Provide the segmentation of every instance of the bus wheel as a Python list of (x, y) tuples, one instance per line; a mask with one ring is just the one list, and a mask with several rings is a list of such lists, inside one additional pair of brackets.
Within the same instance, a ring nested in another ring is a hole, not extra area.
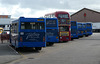
[(75, 39), (71, 38), (71, 41)]
[(85, 37), (88, 37), (88, 35), (85, 35)]
[(47, 41), (46, 46), (49, 46), (49, 43)]
[(42, 47), (35, 47), (35, 51), (36, 49), (37, 51), (42, 49)]
[(76, 38), (79, 39), (79, 36)]
[(18, 50), (20, 49), (15, 47), (15, 50), (18, 51), (20, 51)]

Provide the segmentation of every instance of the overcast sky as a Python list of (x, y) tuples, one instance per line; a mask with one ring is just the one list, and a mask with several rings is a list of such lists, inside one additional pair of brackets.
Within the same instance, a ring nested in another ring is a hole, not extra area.
[(95, 10), (98, 10), (99, 12), (100, 8), (100, 2), (99, 0), (95, 1), (97, 0), (0, 0), (0, 15), (11, 15), (13, 19), (14, 18), (17, 18), (21, 16), (28, 17), (39, 17), (43, 16), (47, 13), (49, 13), (61, 10), (69, 12), (71, 14), (78, 11), (79, 10), (83, 8), (87, 8)]

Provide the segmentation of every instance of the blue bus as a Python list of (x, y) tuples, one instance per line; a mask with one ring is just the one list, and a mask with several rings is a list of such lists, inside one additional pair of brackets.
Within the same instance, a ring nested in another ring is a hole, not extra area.
[(82, 37), (83, 35), (83, 28), (82, 23), (79, 23), (78, 21), (78, 37)]
[(11, 27), (11, 31), (10, 38), (11, 42), (10, 40), (12, 46), (16, 47), (14, 48), (16, 49), (24, 47), (31, 47), (36, 49), (34, 50), (41, 50), (43, 46), (44, 48), (46, 45), (45, 37), (46, 29), (46, 23), (44, 18), (28, 18), (20, 17), (18, 20), (12, 21)]
[(86, 36), (92, 35), (92, 23), (86, 23), (86, 29), (87, 31)]
[(78, 38), (78, 25), (76, 21), (71, 21), (71, 40), (76, 39), (74, 38)]
[(57, 18), (46, 18), (46, 39), (47, 45), (52, 45), (56, 42), (59, 42), (59, 36), (58, 32), (59, 32), (58, 26), (58, 22)]
[(83, 29), (83, 35), (85, 35), (86, 37), (87, 31), (87, 27), (86, 23), (82, 23)]

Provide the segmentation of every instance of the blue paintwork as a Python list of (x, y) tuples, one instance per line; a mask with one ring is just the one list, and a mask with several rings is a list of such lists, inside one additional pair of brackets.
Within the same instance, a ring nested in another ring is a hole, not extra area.
[[(55, 42), (59, 42), (59, 37), (58, 33), (59, 31), (58, 26), (58, 22), (57, 18), (46, 18), (46, 20), (56, 20), (56, 24), (46, 24), (47, 28), (46, 26), (46, 42), (50, 42), (54, 43)], [(57, 38), (56, 39), (56, 37), (57, 37)]]
[[(71, 21), (71, 38), (74, 39), (74, 38), (78, 38), (78, 29), (77, 22), (75, 21)], [(75, 25), (72, 24), (73, 23), (75, 23)]]
[(78, 23), (78, 37), (82, 37), (83, 35), (83, 28), (82, 23)]
[[(18, 23), (19, 24), (18, 27), (18, 33), (13, 34), (16, 36), (13, 36), (12, 34), (14, 33), (11, 33), (11, 38), (10, 37), (11, 43), (11, 44), (17, 48), (22, 47), (45, 47), (46, 45), (46, 41), (47, 40), (43, 41), (43, 38), (47, 37), (45, 36), (46, 30), (46, 25), (45, 18), (28, 18), (20, 17), (19, 19), (12, 22), (12, 25), (14, 23)], [(31, 29), (24, 30), (26, 29), (21, 29), (21, 22), (43, 22), (45, 26), (45, 29), (37, 30), (39, 29), (35, 30)], [(37, 21), (37, 19), (43, 19), (43, 21)], [(20, 41), (20, 38), (22, 38), (22, 41)], [(21, 33), (22, 33), (22, 34), (21, 35)]]
[[(86, 35), (92, 35), (92, 23), (87, 23), (86, 22), (87, 27), (86, 25), (87, 32)], [(87, 25), (89, 24), (90, 26)]]
[(86, 23), (82, 23), (83, 29), (83, 35), (87, 35), (87, 28)]

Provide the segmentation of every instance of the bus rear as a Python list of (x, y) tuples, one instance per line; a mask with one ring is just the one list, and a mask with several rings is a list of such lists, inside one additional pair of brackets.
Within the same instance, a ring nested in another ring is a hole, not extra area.
[(87, 35), (88, 37), (88, 35), (92, 35), (92, 23), (86, 23)]
[(47, 45), (52, 45), (56, 42), (59, 42), (59, 38), (58, 31), (59, 33), (58, 26), (58, 20), (55, 18), (46, 18), (46, 39)]
[(41, 48), (46, 46), (45, 37), (46, 28), (45, 30), (46, 27), (45, 20), (44, 18), (19, 18), (18, 23), (18, 34), (17, 38), (18, 36), (18, 41), (15, 42), (16, 45), (15, 46), (16, 48), (23, 47), (32, 47), (36, 49), (37, 50), (41, 50)]
[(71, 21), (71, 38), (72, 40), (76, 38), (78, 38), (78, 29), (77, 22), (75, 21)]
[(45, 15), (46, 18), (55, 18), (55, 16), (58, 20), (59, 34), (59, 41), (67, 41), (71, 40), (71, 33), (70, 29), (71, 27), (70, 20), (70, 16), (68, 12), (62, 11), (56, 11), (56, 12), (48, 14)]
[(86, 23), (82, 23), (83, 27), (83, 35), (85, 35), (86, 37), (87, 31)]
[(70, 18), (69, 13), (62, 11), (57, 11), (56, 14), (55, 14), (58, 19), (59, 27), (59, 40), (62, 41), (67, 41), (71, 40), (71, 34), (70, 27), (71, 29)]
[(78, 23), (78, 37), (82, 37), (83, 35), (83, 28), (82, 23)]

